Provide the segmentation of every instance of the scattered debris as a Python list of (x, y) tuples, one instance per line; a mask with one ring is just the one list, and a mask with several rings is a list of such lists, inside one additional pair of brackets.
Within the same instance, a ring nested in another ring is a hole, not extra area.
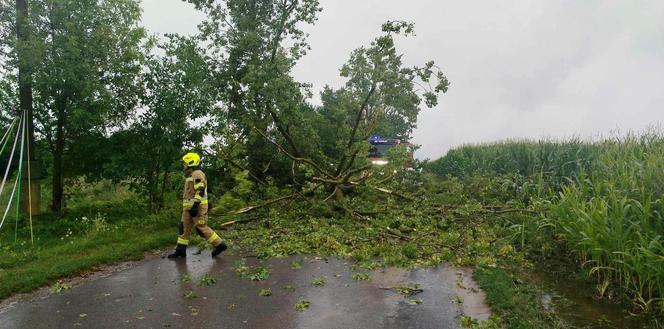
[(291, 262), (291, 268), (295, 270), (303, 268), (302, 267), (302, 263), (300, 261), (296, 260), (295, 260)]
[(259, 266), (253, 269), (246, 265), (246, 260), (242, 259), (236, 262), (235, 271), (240, 277), (244, 279), (248, 279), (254, 281), (264, 281), (268, 279), (272, 271), (268, 268)]
[(477, 320), (472, 318), (472, 317), (466, 315), (462, 315), (460, 319), (460, 325), (464, 328), (473, 328), (477, 326), (479, 324)]
[(272, 292), (270, 288), (266, 288), (268, 289), (259, 289), (257, 292), (258, 296), (267, 297), (272, 295)]
[(268, 279), (271, 273), (271, 269), (264, 267), (257, 267), (254, 272), (250, 274), (247, 278), (253, 281), (264, 281)]
[(410, 297), (420, 293), (424, 291), (421, 288), (420, 284), (414, 283), (409, 283), (407, 284), (398, 286), (390, 287), (381, 287), (381, 289), (387, 290), (391, 290), (401, 294), (407, 297)]
[(192, 316), (198, 316), (199, 314), (199, 310), (197, 308), (190, 306), (189, 308)]
[(69, 284), (61, 280), (58, 280), (54, 285), (49, 288), (49, 292), (55, 294), (55, 293), (59, 293), (64, 290), (68, 290), (72, 288), (73, 287)]
[(321, 277), (316, 277), (311, 281), (311, 285), (313, 286), (320, 287), (324, 286), (326, 283), (326, 282), (325, 278)]
[(352, 274), (352, 279), (356, 281), (366, 281), (370, 280), (370, 276), (368, 273), (360, 272), (355, 272), (353, 273)]
[(309, 308), (309, 307), (311, 303), (309, 300), (303, 299), (301, 297), (295, 305), (295, 309), (299, 311), (303, 311)]
[(204, 276), (199, 279), (198, 284), (202, 286), (209, 286), (214, 285), (217, 281), (216, 279), (212, 277), (208, 274), (205, 274)]

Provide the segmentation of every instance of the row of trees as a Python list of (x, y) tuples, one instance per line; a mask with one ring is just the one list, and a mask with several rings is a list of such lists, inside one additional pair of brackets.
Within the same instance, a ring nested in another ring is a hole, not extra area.
[(311, 93), (307, 84), (294, 80), (291, 70), (308, 49), (307, 36), (301, 27), (314, 24), (321, 7), (317, 0), (188, 0), (208, 16), (196, 37), (170, 35), (157, 39), (140, 26), (141, 10), (139, 0), (0, 0), (0, 103), (3, 121), (9, 122), (15, 114), (10, 110), (18, 104), (25, 110), (28, 106), (28, 89), (33, 107), (36, 146), (52, 180), (52, 210), (62, 210), (65, 178), (83, 175), (91, 179), (108, 178), (130, 182), (149, 196), (151, 210), (156, 210), (163, 201), (164, 192), (172, 186), (170, 174), (178, 165), (177, 159), (184, 149), (201, 148), (205, 137), (214, 141), (206, 152), (220, 174), (229, 168), (242, 169), (257, 185), (269, 181), (292, 185), (296, 190), (321, 188), (341, 194), (341, 186), (371, 182), (371, 177), (363, 173), (366, 168), (367, 136), (376, 133), (408, 140), (421, 108), (436, 106), (438, 94), (447, 90), (449, 83), (433, 62), (413, 67), (406, 66), (395, 46), (395, 35), (413, 35), (413, 24), (396, 21), (386, 23), (382, 28), (383, 33), (369, 45), (356, 49), (339, 72), (348, 82), (339, 89), (327, 88), (321, 93), (322, 105), (315, 106), (308, 102)]

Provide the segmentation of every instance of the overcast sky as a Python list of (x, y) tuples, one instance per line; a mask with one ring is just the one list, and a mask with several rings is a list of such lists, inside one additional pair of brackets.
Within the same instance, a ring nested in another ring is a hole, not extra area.
[[(297, 66), (294, 74), (299, 81), (310, 82), (317, 91), (327, 84), (339, 87), (343, 82), (337, 72), (353, 49), (370, 42), (379, 32), (382, 23), (393, 18), (416, 22), (417, 37), (400, 41), (398, 45), (407, 64), (421, 64), (430, 59), (435, 60), (451, 81), (450, 91), (441, 97), (438, 108), (422, 110), (413, 142), (423, 145), (417, 156), (421, 158), (437, 158), (455, 146), (513, 138), (567, 137), (572, 136), (589, 137), (616, 131), (638, 131), (664, 123), (664, 0), (642, 1), (633, 0), (573, 1), (492, 0), (480, 1), (414, 0), (321, 0), (323, 10), (316, 25), (308, 28), (312, 50)], [(155, 33), (172, 33), (193, 34), (203, 16), (181, 0), (144, 0), (144, 26)]]

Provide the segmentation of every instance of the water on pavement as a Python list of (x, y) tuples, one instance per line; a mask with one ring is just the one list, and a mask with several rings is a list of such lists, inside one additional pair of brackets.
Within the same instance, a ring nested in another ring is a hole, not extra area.
[[(246, 258), (247, 266), (263, 266), (271, 269), (271, 274), (266, 281), (252, 281), (239, 277), (233, 268), (240, 257), (229, 256), (212, 259), (207, 251), (200, 255), (190, 254), (186, 260), (173, 261), (159, 258), (151, 259), (108, 276), (99, 278), (58, 294), (13, 304), (0, 310), (0, 328), (439, 328), (459, 328), (459, 316), (464, 314), (481, 319), (487, 319), (490, 311), (484, 302), (484, 296), (471, 279), (471, 271), (445, 266), (429, 269), (411, 270), (392, 268), (371, 271), (369, 281), (353, 281), (351, 263), (341, 260), (302, 256), (264, 260)], [(408, 283), (419, 284), (423, 292), (407, 297), (391, 289)], [(210, 286), (200, 286), (198, 280), (206, 274), (216, 279), (216, 283)], [(295, 304), (305, 299), (311, 303), (307, 310), (296, 310)], [(325, 278), (325, 285), (321, 287), (311, 285), (312, 279), (320, 277)], [(263, 297), (258, 295), (257, 290), (268, 288), (273, 292), (271, 296)], [(294, 269), (290, 266), (295, 259), (302, 264), (302, 268)], [(181, 282), (184, 276), (192, 277), (190, 282)]]

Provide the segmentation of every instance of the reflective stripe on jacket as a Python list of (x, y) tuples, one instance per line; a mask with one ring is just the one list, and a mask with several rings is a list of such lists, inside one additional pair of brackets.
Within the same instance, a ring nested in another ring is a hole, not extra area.
[(186, 177), (184, 186), (183, 197), (183, 207), (190, 208), (194, 203), (198, 202), (202, 205), (208, 205), (207, 184), (206, 177), (204, 173), (200, 170), (194, 170), (189, 177)]

